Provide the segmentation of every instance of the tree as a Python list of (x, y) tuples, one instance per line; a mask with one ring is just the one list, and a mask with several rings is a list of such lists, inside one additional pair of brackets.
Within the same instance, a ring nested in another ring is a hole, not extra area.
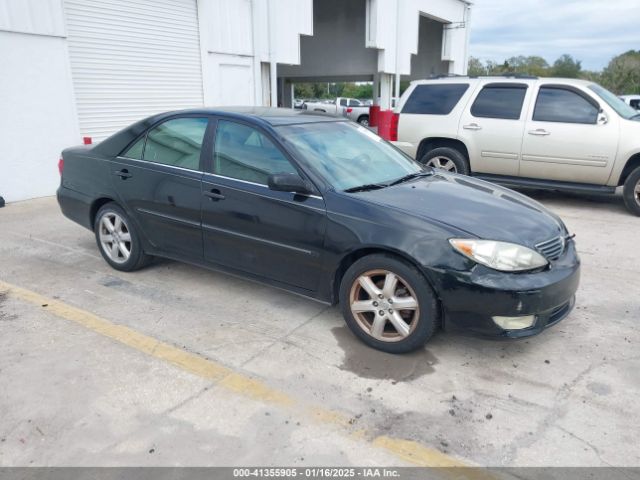
[(308, 99), (313, 98), (315, 95), (314, 89), (312, 84), (306, 83), (298, 83), (294, 85), (294, 98)]
[(555, 61), (552, 68), (552, 76), (558, 77), (571, 78), (578, 78), (581, 71), (581, 62), (574, 59), (570, 54), (564, 54)]
[(601, 74), (601, 83), (607, 88), (617, 94), (640, 94), (640, 51), (631, 50), (613, 58)]
[(468, 75), (473, 76), (479, 76), (486, 75), (487, 71), (481, 60), (475, 57), (470, 56), (468, 63)]

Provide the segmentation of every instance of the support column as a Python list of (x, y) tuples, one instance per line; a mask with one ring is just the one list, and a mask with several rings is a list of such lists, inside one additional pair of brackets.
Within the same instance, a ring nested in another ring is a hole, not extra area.
[(374, 127), (378, 127), (380, 107), (379, 102), (380, 88), (379, 73), (375, 73), (373, 77), (372, 96), (373, 101), (373, 105), (369, 109), (369, 126)]
[(381, 111), (390, 110), (391, 108), (391, 104), (393, 84), (393, 74), (381, 73), (380, 76), (380, 105)]

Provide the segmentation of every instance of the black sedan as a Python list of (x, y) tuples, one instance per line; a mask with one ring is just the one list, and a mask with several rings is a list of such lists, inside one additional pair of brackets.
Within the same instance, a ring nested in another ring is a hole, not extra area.
[(389, 352), (406, 352), (420, 347), (440, 328), (460, 328), (480, 334), (513, 338), (533, 335), (566, 317), (573, 307), (579, 280), (579, 261), (571, 235), (558, 217), (527, 197), (492, 184), (423, 167), (363, 127), (347, 121), (290, 110), (260, 108), (183, 110), (153, 116), (122, 130), (97, 145), (65, 149), (60, 160), (61, 182), (57, 197), (64, 215), (93, 231), (104, 259), (116, 270), (131, 271), (145, 266), (153, 256), (166, 257), (236, 274), (332, 304), (339, 302), (350, 330), (370, 346)]

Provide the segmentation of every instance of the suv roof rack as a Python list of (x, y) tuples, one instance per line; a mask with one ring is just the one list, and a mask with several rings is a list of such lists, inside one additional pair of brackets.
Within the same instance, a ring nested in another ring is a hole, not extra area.
[(470, 75), (448, 74), (443, 74), (433, 75), (427, 78), (428, 79), (459, 78), (494, 78), (496, 77), (520, 79), (527, 79), (536, 80), (540, 78), (538, 76), (523, 74), (513, 72), (515, 73), (505, 73), (493, 75)]

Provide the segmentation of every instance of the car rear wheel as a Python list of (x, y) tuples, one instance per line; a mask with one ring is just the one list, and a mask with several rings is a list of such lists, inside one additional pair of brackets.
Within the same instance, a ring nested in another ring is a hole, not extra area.
[(625, 182), (623, 190), (623, 197), (626, 205), (629, 210), (636, 215), (640, 217), (640, 167), (638, 167), (630, 174)]
[(369, 116), (367, 115), (361, 115), (363, 116), (359, 117), (357, 123), (358, 123), (363, 126), (368, 127), (369, 125)]
[(357, 337), (373, 348), (390, 353), (404, 353), (419, 349), (434, 333), (439, 323), (436, 297), (426, 279), (415, 267), (404, 261), (389, 255), (375, 254), (364, 257), (353, 264), (347, 271), (342, 280), (340, 290), (340, 301), (343, 315), (348, 326)]
[(142, 268), (150, 262), (152, 258), (144, 253), (139, 236), (135, 230), (131, 221), (123, 209), (114, 203), (108, 203), (100, 208), (95, 218), (94, 231), (98, 246), (103, 257), (114, 269), (122, 271), (132, 271)]
[(429, 151), (419, 160), (423, 164), (438, 169), (444, 170), (453, 173), (457, 173), (467, 175), (469, 174), (469, 169), (467, 160), (464, 154), (454, 148), (446, 147), (439, 147)]

